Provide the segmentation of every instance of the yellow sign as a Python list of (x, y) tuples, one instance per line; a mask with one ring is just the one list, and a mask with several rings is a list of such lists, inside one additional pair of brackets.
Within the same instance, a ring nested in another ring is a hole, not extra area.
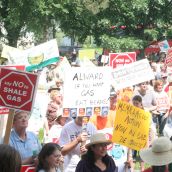
[(151, 116), (149, 112), (147, 112), (128, 103), (120, 101), (118, 101), (117, 106), (116, 117), (114, 125), (114, 128), (112, 140), (115, 143), (117, 143), (128, 147), (135, 150), (139, 150), (145, 147), (147, 143), (149, 131), (150, 119)]
[(95, 49), (86, 49), (84, 50), (79, 50), (79, 58), (82, 59), (86, 58), (89, 59), (94, 59), (95, 57)]

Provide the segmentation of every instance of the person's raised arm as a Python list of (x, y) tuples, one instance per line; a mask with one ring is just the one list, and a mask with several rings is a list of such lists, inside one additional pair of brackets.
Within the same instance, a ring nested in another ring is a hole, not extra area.
[(86, 141), (87, 137), (88, 137), (87, 133), (81, 133), (79, 136), (72, 141), (64, 145), (63, 146), (61, 152), (64, 157), (66, 155), (73, 150), (78, 144), (84, 141)]

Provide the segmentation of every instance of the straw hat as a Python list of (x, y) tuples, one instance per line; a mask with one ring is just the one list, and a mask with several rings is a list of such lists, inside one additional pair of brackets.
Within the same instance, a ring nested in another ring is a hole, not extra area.
[(89, 141), (85, 146), (87, 148), (88, 148), (93, 145), (101, 143), (103, 143), (107, 144), (107, 145), (112, 143), (112, 141), (107, 138), (105, 134), (101, 133), (97, 133), (93, 135), (92, 135)]
[(51, 86), (48, 90), (48, 93), (51, 93), (51, 91), (55, 90), (59, 91), (61, 89), (59, 88), (55, 85)]
[(152, 147), (147, 149), (144, 149), (140, 151), (140, 155), (143, 161), (153, 166), (159, 166), (166, 165), (172, 162), (172, 144), (168, 137), (159, 137), (158, 139), (154, 140), (153, 144), (152, 142)]

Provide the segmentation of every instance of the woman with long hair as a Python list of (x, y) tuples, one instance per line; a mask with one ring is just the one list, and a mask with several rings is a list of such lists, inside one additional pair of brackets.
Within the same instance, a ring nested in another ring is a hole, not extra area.
[(58, 144), (52, 143), (48, 143), (44, 145), (38, 156), (38, 164), (36, 170), (36, 172), (60, 172), (61, 170), (60, 171), (61, 159), (62, 155), (61, 154), (61, 148)]
[(111, 141), (107, 139), (105, 135), (102, 133), (98, 133), (93, 135), (92, 135), (90, 139), (90, 143), (86, 144), (87, 151), (82, 157), (82, 159), (78, 164), (75, 172), (113, 172), (117, 171), (117, 168), (114, 161), (107, 153), (107, 145), (111, 144)]

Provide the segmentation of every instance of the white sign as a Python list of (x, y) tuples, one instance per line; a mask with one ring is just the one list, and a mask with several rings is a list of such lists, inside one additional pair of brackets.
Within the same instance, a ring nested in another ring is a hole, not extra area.
[(54, 39), (39, 45), (23, 51), (13, 51), (9, 52), (9, 63), (14, 64), (22, 64), (27, 66), (40, 64), (42, 62), (47, 60), (51, 58), (58, 57), (59, 57), (59, 52), (57, 44), (57, 41)]
[(110, 56), (103, 55), (102, 54), (101, 63), (108, 63), (109, 57)]
[[(107, 114), (109, 107), (110, 85), (110, 75), (111, 77), (110, 71), (111, 71), (110, 67), (98, 67), (88, 68), (82, 67), (78, 67), (76, 68), (72, 68), (70, 72), (66, 73), (65, 77), (64, 86), (64, 94), (63, 107), (65, 112), (66, 117), (67, 116), (71, 115), (69, 113), (73, 113), (76, 115), (83, 116), (91, 116), (94, 112), (98, 111), (102, 115), (107, 115)], [(68, 112), (68, 113), (67, 115), (66, 112)]]
[(165, 40), (158, 43), (158, 44), (161, 51), (162, 52), (167, 52), (167, 51), (170, 47), (167, 40)]
[(142, 59), (144, 60), (137, 61), (133, 63), (129, 64), (125, 66), (114, 69), (113, 69), (112, 73), (113, 81), (113, 85), (117, 91), (118, 90), (121, 89), (138, 84), (142, 82), (148, 81), (154, 79), (155, 77), (153, 72), (151, 68), (147, 59)]

